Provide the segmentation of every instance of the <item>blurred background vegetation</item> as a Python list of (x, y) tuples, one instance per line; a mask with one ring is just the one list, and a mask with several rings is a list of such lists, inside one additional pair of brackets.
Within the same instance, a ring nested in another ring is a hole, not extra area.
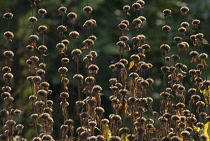
[[(160, 45), (164, 43), (165, 37), (165, 33), (162, 32), (161, 27), (167, 23), (172, 29), (168, 36), (169, 36), (168, 42), (172, 48), (169, 56), (176, 52), (177, 48), (173, 41), (173, 36), (182, 36), (185, 41), (191, 42), (189, 36), (184, 36), (176, 30), (180, 27), (180, 23), (184, 21), (191, 23), (193, 19), (199, 19), (201, 23), (198, 30), (203, 33), (206, 40), (210, 41), (210, 0), (146, 0), (145, 5), (140, 14), (148, 19), (141, 30), (137, 32), (131, 22), (135, 17), (135, 12), (131, 10), (131, 15), (127, 18), (130, 22), (129, 31), (127, 35), (130, 39), (134, 36), (140, 33), (146, 35), (146, 43), (150, 44), (151, 48), (147, 55), (147, 61), (153, 64), (151, 76), (155, 81), (153, 88), (148, 95), (154, 98), (155, 101), (158, 101), (159, 93), (163, 91), (162, 82), (162, 73), (160, 72), (160, 68), (163, 64), (163, 58), (161, 54)], [(125, 4), (131, 5), (135, 0), (89, 0), (89, 5), (94, 9), (90, 17), (97, 21), (97, 27), (94, 28), (94, 33), (97, 38), (94, 47), (98, 54), (97, 63), (100, 69), (96, 77), (96, 83), (103, 88), (102, 104), (105, 109), (105, 117), (108, 117), (111, 108), (109, 100), (110, 92), (108, 80), (112, 77), (112, 73), (108, 67), (112, 62), (116, 62), (119, 60), (118, 49), (116, 43), (121, 35), (118, 25), (125, 17), (122, 8)], [(4, 13), (9, 11), (13, 13), (14, 16), (10, 23), (10, 29), (15, 35), (12, 45), (15, 55), (12, 68), (12, 71), (14, 75), (13, 90), (12, 94), (15, 98), (14, 107), (23, 111), (23, 113), (17, 121), (25, 124), (24, 137), (31, 138), (34, 130), (30, 128), (28, 124), (31, 123), (30, 116), (32, 112), (28, 98), (31, 94), (31, 87), (26, 79), (29, 74), (27, 66), (25, 62), (29, 57), (26, 48), (26, 46), (29, 42), (28, 38), (32, 32), (28, 19), (31, 15), (31, 9), (29, 1), (25, 0), (15, 0), (11, 1), (7, 0), (0, 0), (0, 16), (2, 17)], [(86, 0), (42, 0), (37, 6), (36, 10), (40, 8), (45, 8), (47, 11), (44, 21), (40, 20), (36, 23), (35, 28), (44, 23), (48, 26), (48, 30), (45, 36), (45, 43), (49, 50), (45, 61), (47, 62), (46, 77), (46, 81), (50, 83), (50, 87), (53, 92), (50, 97), (54, 102), (54, 119), (55, 123), (54, 136), (59, 136), (59, 126), (63, 123), (63, 119), (61, 115), (59, 94), (61, 85), (59, 75), (57, 71), (61, 64), (58, 51), (55, 46), (60, 41), (57, 26), (61, 24), (61, 17), (60, 17), (57, 9), (62, 5), (67, 7), (69, 12), (77, 12), (78, 18), (76, 19), (75, 30), (80, 33), (80, 37), (77, 42), (78, 49), (83, 47), (82, 42), (86, 37), (86, 31), (82, 26), (87, 19), (82, 7), (86, 6)], [(73, 49), (73, 46), (70, 42), (68, 54), (71, 60), (69, 66), (68, 78), (70, 79), (69, 90), (70, 90), (69, 107), (70, 118), (75, 118), (75, 114), (74, 103), (77, 98), (76, 86), (72, 77), (76, 72), (75, 63), (72, 59), (70, 54)], [(2, 53), (6, 50), (7, 46), (6, 40), (1, 36), (0, 45), (0, 50), (1, 54), (0, 59), (0, 67), (4, 67), (4, 61)], [(7, 29), (7, 21), (0, 17), (0, 30), (2, 36)], [(172, 10), (172, 15), (165, 21), (162, 11), (167, 8)], [(188, 6), (190, 10), (187, 16), (182, 16), (179, 8), (183, 6)], [(85, 75), (84, 66), (81, 61), (80, 69), (82, 74)], [(209, 52), (210, 45), (204, 45), (204, 52)], [(153, 110), (159, 111), (158, 107), (159, 101), (156, 106), (154, 101)], [(132, 49), (126, 56), (126, 57), (130, 63), (129, 56), (133, 53)], [(190, 45), (189, 51), (200, 47), (195, 47), (191, 44)], [(188, 68), (195, 67), (190, 63), (190, 59), (185, 61), (192, 66), (188, 66)], [(65, 38), (72, 40), (67, 36), (71, 29), (68, 27), (70, 29), (65, 34)], [(87, 50), (82, 50), (83, 52), (81, 59), (85, 56)], [(68, 20), (64, 19), (65, 25), (69, 26)], [(4, 83), (3, 79), (1, 79), (0, 84), (3, 85)], [(40, 18), (36, 11), (34, 15)], [(132, 46), (132, 42), (130, 40), (128, 45)], [(190, 35), (190, 31), (185, 34)], [(210, 71), (209, 67), (207, 67), (208, 71)], [(189, 82), (183, 82), (187, 84)]]

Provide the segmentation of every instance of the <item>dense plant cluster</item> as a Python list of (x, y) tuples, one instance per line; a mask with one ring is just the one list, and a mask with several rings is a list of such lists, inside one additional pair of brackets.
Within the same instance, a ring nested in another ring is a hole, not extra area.
[[(151, 46), (148, 43), (148, 39), (144, 34), (147, 23), (147, 18), (153, 17), (144, 17), (143, 12), (146, 7), (149, 7), (145, 1), (141, 0), (134, 1), (131, 3), (124, 1), (120, 2), (125, 4), (122, 8), (123, 18), (116, 27), (119, 32), (119, 39), (116, 44), (118, 51), (116, 53), (118, 59), (111, 62), (104, 72), (109, 71), (113, 74), (109, 80), (109, 87), (112, 93), (108, 95), (104, 94), (102, 88), (98, 83), (100, 77), (107, 77), (106, 74), (99, 74), (103, 76), (98, 77), (100, 69), (98, 65), (107, 60), (98, 61), (99, 56), (96, 50), (95, 42), (97, 42), (95, 31), (97, 27), (97, 21), (92, 14), (94, 10), (89, 4), (88, 0), (83, 9), (83, 13), (86, 19), (82, 26), (85, 39), (80, 43), (81, 34), (76, 30), (77, 14), (63, 5), (58, 8), (57, 12), (60, 22), (56, 30), (58, 42), (54, 47), (59, 55), (59, 68), (48, 68), (47, 65), (51, 62), (46, 61), (52, 47), (47, 47), (46, 38), (47, 31), (51, 30), (47, 23), (45, 17), (48, 13), (47, 9), (37, 6), (44, 1), (29, 0), (29, 5), (31, 8), (31, 14), (28, 20), (32, 34), (28, 38), (28, 44), (25, 43), (27, 56), (25, 63), (28, 69), (28, 76), (25, 78), (28, 82), (31, 89), (28, 99), (30, 114), (25, 118), (30, 119), (30, 123), (21, 122), (23, 117), (24, 109), (16, 109), (15, 98), (12, 93), (14, 86), (14, 79), (17, 72), (13, 72), (13, 59), (15, 55), (12, 42), (15, 37), (10, 28), (11, 26), (10, 21), (14, 18), (12, 12), (7, 12), (3, 15), (3, 19), (7, 21), (8, 29), (2, 34), (6, 43), (3, 51), (4, 63), (2, 66), (2, 80), (3, 82), (1, 96), (2, 100), (0, 112), (0, 140), (5, 141), (20, 141), (25, 140), (42, 141), (51, 141), (55, 140), (66, 141), (180, 141), (209, 141), (210, 131), (210, 80), (208, 80), (209, 75), (207, 70), (208, 64), (208, 56), (206, 49), (209, 45), (199, 27), (202, 22), (198, 19), (193, 18), (189, 21), (187, 17), (190, 10), (187, 6), (176, 7), (181, 12), (173, 18), (173, 11), (169, 9), (163, 10), (161, 14), (164, 20), (164, 24), (161, 28), (163, 36), (161, 45)], [(59, 75), (60, 85), (59, 100), (51, 97), (55, 94), (46, 79), (49, 69), (56, 69)], [(157, 69), (161, 77), (162, 82), (160, 86), (159, 100), (154, 100), (153, 86), (155, 82), (154, 78), (153, 69)], [(151, 63), (149, 57), (153, 57), (150, 53), (158, 46), (161, 53), (162, 66)], [(56, 113), (52, 113), (55, 107), (60, 107), (61, 115), (63, 120), (60, 125), (54, 122)], [(183, 21), (175, 30), (171, 28), (171, 24), (170, 19), (180, 17)], [(70, 80), (76, 88), (77, 97), (73, 100)], [(27, 130), (32, 130), (32, 139), (26, 139), (26, 134)], [(107, 102), (111, 104), (109, 109), (101, 104)], [(108, 102), (101, 97), (105, 95), (110, 98)], [(70, 70), (73, 74), (73, 78), (68, 76)], [(154, 110), (154, 106), (159, 105), (159, 110)], [(70, 104), (73, 104), (73, 110), (68, 108)], [(74, 68), (69, 68), (69, 63), (73, 64)], [(105, 111), (109, 111), (109, 115), (105, 116)], [(59, 125), (59, 130), (53, 130)], [(60, 105), (53, 104), (59, 101)]]

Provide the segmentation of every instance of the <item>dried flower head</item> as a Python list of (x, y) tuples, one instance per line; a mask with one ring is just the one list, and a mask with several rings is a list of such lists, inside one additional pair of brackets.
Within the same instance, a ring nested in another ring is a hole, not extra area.
[(4, 12), (3, 18), (9, 20), (13, 18), (13, 14), (10, 12), (6, 12), (5, 14)]

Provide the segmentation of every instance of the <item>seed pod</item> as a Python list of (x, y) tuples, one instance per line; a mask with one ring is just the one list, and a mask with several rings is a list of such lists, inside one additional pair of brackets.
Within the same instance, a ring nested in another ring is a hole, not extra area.
[(13, 18), (13, 14), (10, 12), (6, 12), (3, 16), (3, 18), (9, 20)]
[(67, 9), (66, 7), (62, 6), (60, 8), (59, 6), (58, 12), (62, 13), (66, 13)]
[(69, 34), (69, 36), (73, 39), (75, 39), (79, 38), (79, 33), (76, 31), (71, 31)]

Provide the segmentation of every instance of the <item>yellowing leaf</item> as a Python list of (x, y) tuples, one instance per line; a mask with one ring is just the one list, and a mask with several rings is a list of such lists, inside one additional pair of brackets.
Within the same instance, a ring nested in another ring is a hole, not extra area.
[(208, 44), (208, 41), (206, 39), (202, 39), (202, 43), (204, 44)]
[(102, 126), (102, 132), (104, 137), (106, 141), (110, 141), (111, 133), (110, 128), (109, 130), (109, 125), (107, 124), (103, 125)]
[(83, 48), (80, 49), (88, 49), (88, 47), (86, 46), (83, 47)]
[(132, 60), (129, 65), (129, 69), (131, 69), (135, 64), (134, 60), (133, 62)]
[(121, 141), (129, 141), (127, 137), (128, 135), (129, 134), (125, 133), (121, 135)]
[(208, 141), (210, 141), (210, 122), (208, 122), (204, 125), (204, 129), (203, 134), (207, 136), (208, 136)]

